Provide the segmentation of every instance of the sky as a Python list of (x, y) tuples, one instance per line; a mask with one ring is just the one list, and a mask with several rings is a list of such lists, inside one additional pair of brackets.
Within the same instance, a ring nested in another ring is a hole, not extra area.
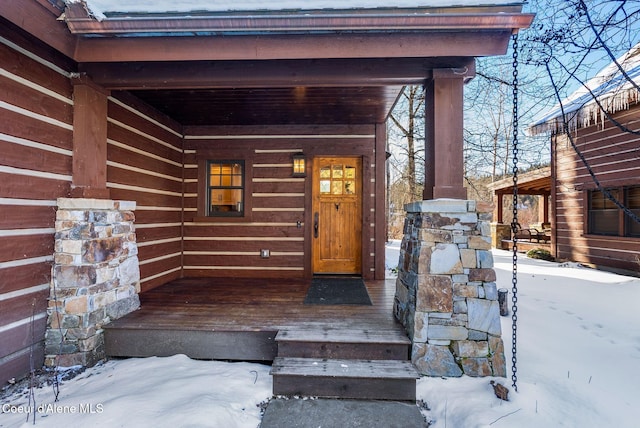
[[(417, 383), (417, 398), (427, 403), (430, 410), (423, 412), (434, 428), (521, 428), (560, 427), (599, 428), (605, 427), (630, 428), (640, 426), (640, 373), (637, 368), (640, 357), (640, 312), (635, 305), (640, 299), (640, 279), (595, 270), (570, 263), (564, 264), (535, 260), (520, 256), (518, 269), (517, 392), (512, 387), (510, 363), (507, 378), (421, 378)], [(36, 404), (43, 407), (36, 417), (37, 427), (136, 427), (148, 426), (173, 428), (178, 427), (257, 428), (261, 417), (260, 405), (271, 397), (272, 383), (268, 365), (240, 362), (198, 361), (177, 355), (169, 357), (135, 358), (109, 361), (61, 383), (58, 403), (50, 386), (35, 390)], [(18, 409), (26, 409), (29, 403), (25, 391), (19, 391), (0, 400), (0, 405), (5, 413), (0, 413), (0, 428), (33, 426)], [(511, 290), (511, 253), (495, 249), (493, 253), (498, 287)], [(511, 315), (500, 318), (507, 362), (511, 361)], [(490, 380), (494, 380), (509, 388), (509, 401), (502, 401), (494, 395)], [(387, 246), (388, 268), (393, 267), (398, 259), (399, 241), (394, 241)]]

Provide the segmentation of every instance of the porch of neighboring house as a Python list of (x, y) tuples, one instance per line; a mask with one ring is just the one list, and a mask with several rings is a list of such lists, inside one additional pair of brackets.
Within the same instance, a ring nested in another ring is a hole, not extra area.
[[(518, 250), (524, 252), (538, 248), (552, 252), (554, 240), (554, 217), (550, 210), (551, 180), (551, 167), (544, 167), (521, 174), (518, 178), (518, 195), (531, 195), (540, 196), (540, 202), (538, 206), (538, 222), (530, 224), (525, 224), (521, 221), (518, 222), (520, 226), (516, 234)], [(510, 220), (505, 222), (504, 215), (504, 205), (505, 197), (513, 198), (513, 177), (508, 177), (493, 183), (488, 187), (494, 192), (494, 208), (492, 228), (492, 244), (494, 248), (503, 249), (511, 249), (513, 245), (513, 237)]]
[(372, 305), (343, 304), (339, 305), (304, 304), (310, 284), (308, 280), (202, 278), (183, 278), (140, 294), (141, 308), (105, 326), (105, 340), (106, 354), (111, 357), (140, 357), (182, 354), (199, 359), (262, 361), (273, 364), (274, 395), (309, 395), (348, 398), (415, 400), (415, 380), (418, 376), (410, 361), (411, 342), (393, 314), (395, 280), (374, 280), (365, 282)]

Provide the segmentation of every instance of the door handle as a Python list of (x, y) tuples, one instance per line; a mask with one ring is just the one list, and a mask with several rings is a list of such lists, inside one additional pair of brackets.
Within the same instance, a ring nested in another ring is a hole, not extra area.
[(314, 232), (314, 238), (318, 238), (319, 224), (319, 214), (320, 213), (316, 212), (314, 214), (314, 224), (313, 228)]

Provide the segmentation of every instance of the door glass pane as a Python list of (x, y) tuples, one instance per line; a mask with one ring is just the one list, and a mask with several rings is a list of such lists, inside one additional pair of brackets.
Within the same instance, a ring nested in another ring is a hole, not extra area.
[(320, 172), (320, 177), (323, 178), (330, 178), (330, 167), (328, 166), (324, 167), (321, 167)]
[(345, 183), (344, 186), (345, 194), (355, 194), (355, 182), (351, 180), (348, 180), (343, 183)]
[(342, 183), (342, 181), (338, 180), (334, 181), (333, 181), (331, 185), (331, 194), (337, 195), (339, 194), (343, 194)]
[(343, 166), (341, 165), (333, 165), (332, 168), (333, 173), (332, 176), (334, 178), (342, 178), (343, 176)]
[(350, 178), (352, 179), (356, 177), (356, 168), (354, 167), (349, 166), (345, 167), (345, 178)]
[(320, 192), (322, 193), (326, 193), (326, 194), (330, 193), (330, 180), (320, 180)]

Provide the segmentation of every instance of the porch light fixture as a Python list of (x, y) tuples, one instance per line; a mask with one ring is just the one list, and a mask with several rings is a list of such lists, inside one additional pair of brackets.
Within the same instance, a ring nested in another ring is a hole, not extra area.
[(293, 168), (292, 177), (306, 177), (306, 159), (304, 153), (297, 153), (292, 156), (293, 164)]

